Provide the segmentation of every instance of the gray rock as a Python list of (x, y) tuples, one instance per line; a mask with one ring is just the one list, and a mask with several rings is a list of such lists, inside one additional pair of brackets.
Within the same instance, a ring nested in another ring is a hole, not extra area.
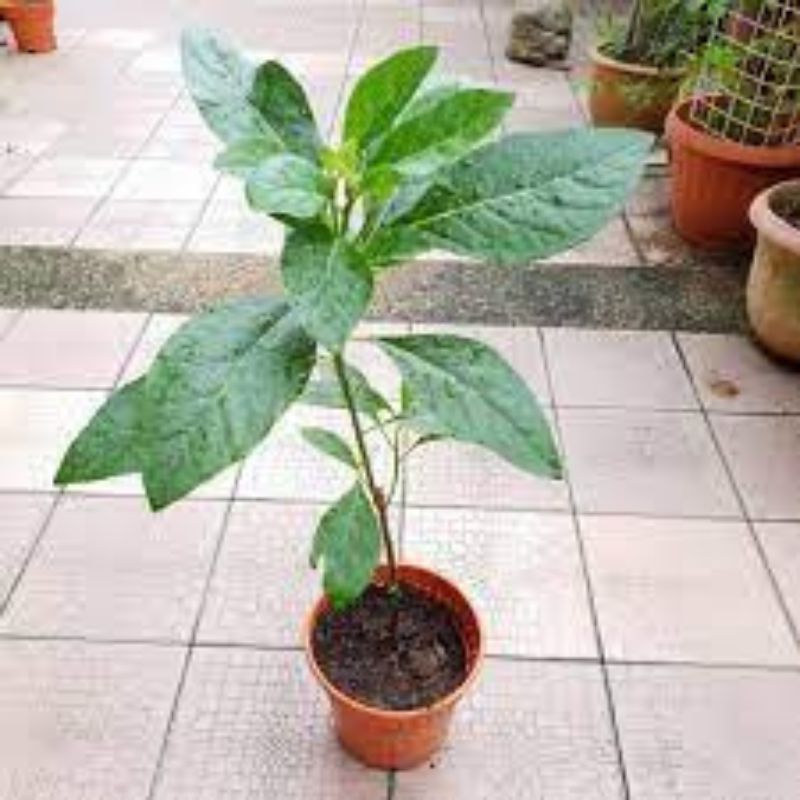
[(567, 57), (571, 43), (573, 14), (568, 0), (515, 0), (514, 10), (506, 54), (509, 59), (537, 66), (544, 66), (550, 63), (563, 61)]

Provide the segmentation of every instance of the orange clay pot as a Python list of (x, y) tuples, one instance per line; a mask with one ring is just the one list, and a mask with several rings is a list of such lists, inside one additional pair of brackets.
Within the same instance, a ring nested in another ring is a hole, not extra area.
[(745, 145), (719, 138), (696, 128), (688, 121), (690, 100), (675, 107), (668, 117), (666, 131), (671, 152), (672, 170), (671, 206), (674, 225), (684, 239), (702, 248), (717, 250), (740, 249), (752, 245), (754, 233), (748, 219), (748, 208), (758, 193), (773, 184), (800, 176), (800, 146), (794, 145), (773, 147)]
[(596, 48), (589, 53), (592, 64), (590, 75), (589, 108), (594, 125), (636, 128), (659, 134), (663, 133), (665, 120), (678, 95), (679, 90), (686, 73), (684, 69), (659, 69), (647, 66), (621, 62), (604, 55)]
[(3, 7), (2, 14), (9, 24), (17, 44), (18, 50), (23, 52), (38, 53), (50, 52), (56, 49), (56, 40), (54, 32), (54, 5), (52, 0), (21, 0), (7, 7)]
[[(400, 583), (414, 588), (445, 605), (452, 613), (459, 627), (465, 645), (467, 673), (464, 682), (450, 694), (428, 707), (404, 711), (393, 711), (371, 707), (344, 694), (330, 682), (315, 660), (312, 643), (313, 632), (321, 614), (329, 608), (327, 598), (321, 598), (309, 614), (304, 631), (304, 644), (311, 670), (329, 696), (335, 729), (341, 744), (352, 755), (367, 766), (384, 769), (408, 769), (426, 762), (441, 746), (446, 738), (455, 706), (475, 681), (483, 658), (483, 637), (480, 622), (472, 606), (455, 586), (437, 574), (421, 567), (405, 564), (397, 566)], [(374, 581), (379, 584), (385, 582), (388, 569), (380, 567)]]
[(751, 267), (747, 290), (747, 304), (748, 316), (755, 335), (764, 347), (777, 357), (800, 363), (800, 230), (789, 223), (773, 210), (775, 201), (783, 197), (791, 197), (800, 204), (800, 181), (789, 181), (760, 193), (750, 208), (750, 218), (758, 233), (758, 242)]

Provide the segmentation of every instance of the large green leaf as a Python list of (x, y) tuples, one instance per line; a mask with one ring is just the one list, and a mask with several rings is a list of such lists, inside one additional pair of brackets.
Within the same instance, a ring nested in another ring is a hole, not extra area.
[(295, 229), (287, 237), (282, 256), (281, 267), (284, 286), (306, 329), (317, 341), (332, 351), (339, 351), (368, 306), (372, 293), (372, 274), (358, 252), (344, 240), (335, 239), (327, 229), (316, 227)]
[[(315, 375), (308, 383), (300, 401), (310, 405), (341, 409), (346, 407), (343, 395), (331, 362), (324, 361), (318, 365), (319, 376)], [(379, 392), (372, 387), (364, 374), (356, 367), (346, 363), (345, 369), (353, 400), (358, 412), (376, 421), (378, 420), (381, 414), (391, 410), (389, 403)]]
[(277, 62), (267, 62), (257, 69), (239, 53), (233, 45), (217, 34), (203, 29), (189, 29), (182, 35), (182, 59), (184, 76), (190, 92), (204, 120), (221, 140), (228, 144), (244, 139), (265, 139), (265, 147), (288, 151), (317, 161), (320, 141), (312, 113), (304, 92), (295, 79)]
[(141, 471), (142, 467), (141, 447), (142, 443), (141, 414), (144, 398), (145, 379), (142, 377), (124, 386), (109, 397), (70, 446), (62, 460), (55, 479), (56, 484), (63, 485), (93, 481)]
[(254, 210), (270, 214), (297, 219), (312, 219), (318, 215), (326, 203), (328, 190), (325, 177), (315, 164), (292, 154), (285, 153), (273, 156), (265, 160), (248, 174), (246, 182), (246, 194), (249, 204)]
[(336, 433), (323, 428), (311, 426), (303, 428), (300, 433), (309, 444), (321, 452), (354, 469), (358, 469), (358, 462), (350, 446)]
[(578, 130), (565, 132), (515, 135), (486, 145), (436, 174), (433, 183), (415, 205), (395, 218), (371, 238), (366, 255), (372, 264), (389, 263), (426, 249), (440, 249), (500, 264), (519, 264), (553, 255), (588, 238), (617, 213), (641, 173), (653, 137), (638, 132), (611, 130)]
[(462, 156), (492, 132), (500, 123), (513, 102), (513, 94), (485, 89), (474, 88), (451, 91), (442, 89), (431, 99), (420, 101), (419, 108), (396, 126), (382, 139), (376, 153), (370, 160), (373, 166), (390, 165), (400, 172), (411, 175), (426, 175)]
[(405, 413), (412, 427), (422, 434), (447, 437), (484, 446), (523, 470), (552, 478), (561, 477), (560, 461), (549, 426), (534, 396), (522, 380), (498, 354), (482, 343), (453, 335), (412, 335), (400, 337), (379, 338), (377, 342), (395, 362), (403, 374)]
[(147, 439), (143, 479), (153, 509), (165, 507), (246, 454), (261, 441), (288, 406), (302, 393), (315, 362), (315, 346), (290, 310), (288, 303), (265, 298), (230, 301), (189, 321), (164, 345), (147, 377), (143, 421)]
[(311, 106), (303, 88), (290, 72), (277, 61), (268, 61), (261, 65), (256, 72), (250, 97), (251, 101), (267, 120), (272, 128), (284, 143), (287, 149), (312, 161), (318, 161), (322, 143)]
[(358, 80), (350, 98), (345, 112), (344, 129), (344, 141), (354, 141), (364, 150), (390, 129), (395, 121), (407, 106), (434, 65), (437, 55), (436, 47), (422, 46), (400, 51), (375, 65)]
[(266, 160), (284, 151), (281, 143), (262, 137), (252, 137), (235, 141), (223, 150), (214, 161), (214, 166), (219, 170), (245, 178)]
[(321, 517), (314, 539), (311, 557), (312, 566), (316, 567), (321, 559), (324, 570), (323, 584), (328, 597), (334, 607), (340, 609), (354, 602), (370, 584), (380, 556), (380, 532), (376, 515), (361, 485), (357, 484)]

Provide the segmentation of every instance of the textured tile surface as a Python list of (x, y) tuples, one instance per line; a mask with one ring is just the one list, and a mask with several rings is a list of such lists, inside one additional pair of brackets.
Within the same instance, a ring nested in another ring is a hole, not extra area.
[(571, 517), (564, 515), (464, 510), (412, 510), (407, 513), (403, 539), (403, 557), (441, 571), (456, 581), (474, 601), (486, 621), (489, 652), (523, 656), (596, 656), (596, 651), (584, 581)]
[(800, 495), (797, 478), (800, 473), (800, 417), (715, 416), (711, 418), (722, 450), (729, 464), (750, 516), (757, 519), (800, 519)]
[(54, 498), (46, 495), (28, 495), (0, 494), (0, 607), (4, 602), (39, 532), (48, 512), (52, 505)]
[(65, 198), (15, 198), (0, 197), (0, 243), (7, 245), (24, 245), (65, 246), (71, 243), (92, 211), (96, 201), (91, 199)]
[(566, 406), (608, 406), (659, 409), (694, 409), (697, 405), (688, 376), (684, 370), (670, 335), (664, 332), (602, 331), (567, 329), (550, 329), (543, 331), (556, 404)]
[(219, 648), (195, 650), (169, 742), (162, 774), (155, 795), (155, 800), (256, 800), (278, 797), (288, 800), (383, 800), (386, 792), (386, 775), (362, 768), (342, 752), (331, 733), (322, 691), (312, 682), (302, 653), (262, 652)]
[(125, 168), (126, 163), (123, 159), (103, 158), (58, 157), (41, 159), (21, 178), (10, 186), (7, 192), (9, 196), (54, 198), (58, 197), (81, 198), (100, 198), (108, 193), (116, 180)]
[(561, 429), (568, 471), (575, 490), (577, 505), (581, 511), (675, 515), (717, 516), (738, 515), (739, 509), (729, 481), (705, 423), (701, 415), (666, 412), (567, 409), (560, 413)]
[(238, 502), (232, 510), (210, 588), (199, 632), (200, 641), (251, 643), (275, 646), (296, 646), (301, 642), (300, 630), (305, 616), (320, 593), (320, 575), (310, 569), (308, 557), (316, 523), (326, 507), (304, 506), (257, 502)]
[(64, 452), (71, 440), (88, 421), (104, 399), (104, 393), (97, 391), (53, 391), (10, 389), (0, 389), (0, 489), (25, 490), (52, 490), (54, 476)]
[(568, 506), (568, 491), (564, 481), (553, 481), (531, 475), (512, 466), (492, 453), (476, 446), (449, 442), (428, 443), (416, 451), (408, 461), (408, 503), (413, 506), (468, 507), (557, 510), (565, 510)]
[(676, 668), (613, 667), (611, 673), (619, 727), (632, 797), (638, 800), (795, 800), (800, 779), (800, 675), (794, 673)]
[(141, 500), (133, 498), (69, 498), (62, 500), (2, 620), (2, 630), (20, 635), (78, 636), (87, 638), (188, 640), (195, 620), (223, 517), (224, 503), (182, 503), (163, 513), (152, 515)]
[(755, 527), (766, 553), (768, 561), (793, 620), (796, 630), (800, 631), (800, 523), (759, 523)]
[(608, 658), (632, 661), (682, 661), (707, 663), (800, 664), (799, 652), (747, 528), (744, 522), (606, 517), (582, 517), (581, 525), (605, 650)]
[(397, 776), (396, 800), (500, 800), (530, 800), (535, 797), (562, 800), (616, 800), (623, 798), (602, 678), (597, 667), (588, 665), (501, 662), (489, 660), (474, 692), (456, 712), (450, 743), (435, 761), (433, 770), (427, 766)]
[(0, 641), (0, 797), (16, 800), (140, 800), (146, 797), (167, 724), (183, 658), (182, 651), (163, 647), (45, 642)]
[(24, 385), (38, 387), (79, 388), (108, 388), (113, 385), (128, 353), (132, 348), (146, 320), (145, 314), (92, 311), (81, 311), (32, 310), (24, 313), (0, 344), (0, 386)]
[(800, 413), (800, 375), (771, 361), (749, 340), (743, 337), (717, 334), (679, 334), (678, 341), (685, 355), (704, 406), (714, 411), (731, 412), (777, 412)]

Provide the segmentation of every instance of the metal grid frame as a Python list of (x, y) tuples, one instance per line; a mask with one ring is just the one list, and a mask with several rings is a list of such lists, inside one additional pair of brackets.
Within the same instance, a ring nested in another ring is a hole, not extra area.
[(696, 126), (715, 136), (743, 144), (757, 146), (780, 146), (800, 144), (800, 0), (735, 0), (727, 15), (723, 18), (703, 55), (699, 75), (693, 88), (689, 112), (690, 121)]

